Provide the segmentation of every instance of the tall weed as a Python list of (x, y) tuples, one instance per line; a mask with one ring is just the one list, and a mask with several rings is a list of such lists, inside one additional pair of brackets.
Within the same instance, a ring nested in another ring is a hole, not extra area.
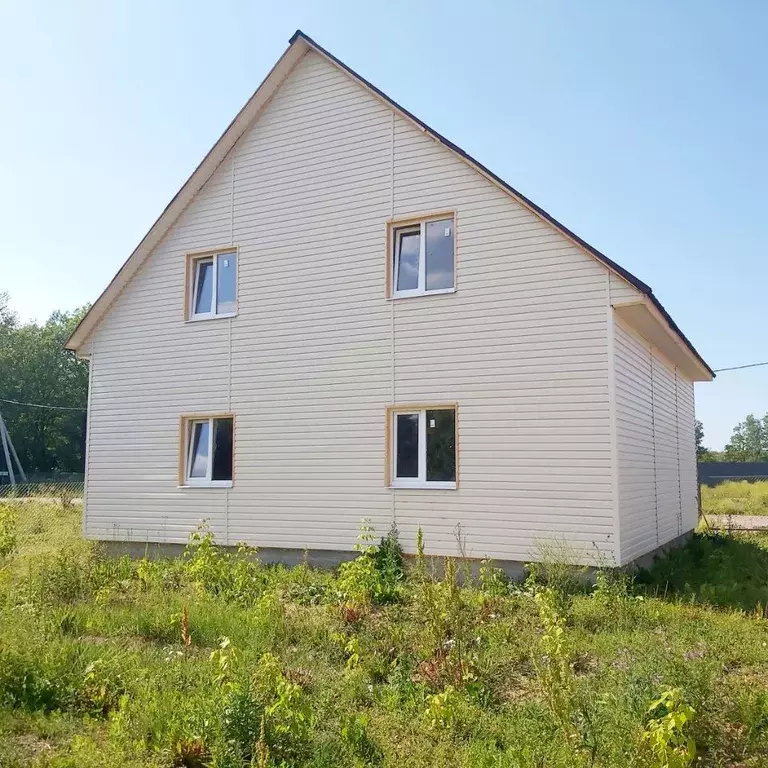
[(264, 571), (256, 557), (257, 550), (244, 544), (239, 545), (235, 552), (216, 546), (214, 534), (203, 524), (192, 533), (183, 556), (183, 572), (188, 581), (202, 591), (229, 601), (246, 605), (253, 604), (263, 592), (266, 581)]
[(356, 605), (385, 604), (399, 600), (402, 593), (402, 581), (404, 574), (402, 552), (399, 542), (397, 529), (394, 524), (378, 549), (374, 543), (374, 530), (368, 519), (361, 520), (359, 536), (355, 546), (358, 556), (353, 560), (344, 563), (339, 567), (338, 578), (339, 592), (342, 600)]

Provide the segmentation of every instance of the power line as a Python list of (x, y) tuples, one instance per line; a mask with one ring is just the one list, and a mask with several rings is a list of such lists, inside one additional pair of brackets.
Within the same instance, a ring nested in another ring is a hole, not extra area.
[(5, 403), (28, 407), (34, 407), (53, 410), (87, 411), (87, 408), (81, 407), (59, 406), (25, 402), (0, 398), (0, 402)]
[[(88, 409), (84, 407), (60, 406), (36, 403), (32, 403), (13, 400), (0, 398), (0, 402), (10, 404), (27, 407), (33, 407), (52, 410), (84, 411)], [(768, 365), (768, 361), (750, 364), (716, 369), (712, 369), (715, 373), (759, 367)]]
[(720, 372), (727, 371), (744, 369), (757, 367), (764, 366), (768, 365), (768, 361), (764, 362), (750, 364), (718, 369), (714, 369), (714, 372)]

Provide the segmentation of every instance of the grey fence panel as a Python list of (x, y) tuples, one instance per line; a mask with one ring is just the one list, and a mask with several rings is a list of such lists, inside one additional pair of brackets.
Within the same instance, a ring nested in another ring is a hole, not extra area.
[(714, 486), (727, 481), (747, 480), (753, 482), (763, 480), (768, 480), (768, 463), (732, 462), (698, 462), (699, 483)]

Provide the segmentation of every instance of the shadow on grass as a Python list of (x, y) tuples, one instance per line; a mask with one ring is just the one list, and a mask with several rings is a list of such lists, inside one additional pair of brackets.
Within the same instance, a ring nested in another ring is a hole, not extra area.
[(768, 602), (768, 534), (756, 534), (696, 533), (685, 546), (674, 550), (657, 559), (651, 568), (637, 573), (636, 584), (648, 594), (661, 597), (689, 599), (715, 606), (741, 609), (751, 612), (760, 607), (764, 616)]

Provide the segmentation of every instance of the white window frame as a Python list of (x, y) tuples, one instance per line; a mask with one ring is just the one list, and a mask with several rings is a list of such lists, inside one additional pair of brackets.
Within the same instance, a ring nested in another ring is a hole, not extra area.
[[(224, 250), (191, 256), (191, 285), (189, 315), (189, 321), (196, 321), (237, 316), (238, 292), (237, 288), (238, 282), (239, 259), (237, 250)], [(219, 257), (229, 255), (235, 257), (235, 279), (236, 283), (235, 296), (235, 311), (229, 312), (218, 312), (218, 285)], [(212, 262), (212, 295), (210, 312), (195, 312), (195, 308), (199, 277), (199, 268), (201, 263)]]
[[(391, 413), (391, 429), (393, 437), (391, 448), (391, 478), (390, 487), (397, 488), (453, 490), (457, 488), (457, 481), (428, 481), (426, 477), (427, 430), (426, 425), (426, 414), (428, 410), (452, 410), (454, 414), (454, 429), (456, 428), (457, 410), (455, 406), (443, 406), (437, 405), (423, 408), (403, 409), (393, 409)], [(418, 476), (414, 478), (398, 478), (397, 473), (398, 423), (398, 416), (404, 415), (418, 415)], [(458, 446), (455, 444), (455, 474), (458, 475)]]
[[(424, 219), (420, 221), (397, 223), (393, 223), (393, 251), (392, 255), (393, 267), (393, 276), (392, 297), (397, 299), (417, 296), (456, 293), (456, 239), (455, 214), (445, 214)], [(453, 239), (453, 286), (449, 288), (426, 290), (426, 227), (427, 223), (450, 219)], [(418, 286), (414, 289), (397, 290), (400, 260), (399, 255), (402, 235), (417, 232), (419, 232)]]
[[(234, 472), (234, 417), (225, 415), (205, 417), (191, 417), (186, 419), (184, 454), (184, 470), (183, 487), (209, 487), (232, 488), (233, 480), (212, 480), (214, 437), (214, 424), (215, 420), (229, 419), (233, 421), (233, 444), (232, 449), (233, 453), (232, 462)], [(205, 478), (191, 476), (191, 471), (193, 459), (192, 453), (195, 425), (208, 422), (208, 458)]]

